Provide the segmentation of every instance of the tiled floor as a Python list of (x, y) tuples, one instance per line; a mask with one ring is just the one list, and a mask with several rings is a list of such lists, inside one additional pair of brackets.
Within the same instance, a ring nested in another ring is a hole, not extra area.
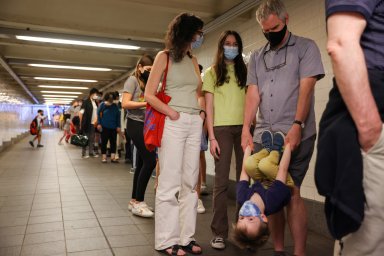
[[(92, 159), (80, 159), (80, 149), (70, 145), (57, 146), (58, 138), (62, 133), (51, 130), (43, 130), (43, 137), (44, 148), (30, 148), (26, 138), (0, 155), (0, 256), (17, 255), (56, 256), (60, 255), (77, 256), (102, 256), (107, 255), (142, 256), (159, 255), (153, 250), (154, 236), (154, 219), (146, 219), (133, 216), (127, 209), (127, 203), (130, 198), (133, 175), (129, 173), (130, 165), (122, 163), (118, 164), (101, 164), (100, 158)], [(203, 248), (205, 255), (217, 256), (222, 255), (272, 255), (272, 248), (270, 242), (256, 253), (242, 251), (230, 244), (225, 251), (217, 251), (209, 247), (211, 210), (211, 196), (203, 197), (208, 212), (198, 216), (198, 220), (196, 238)], [(308, 240), (308, 255), (313, 256), (319, 255), (324, 256), (331, 255), (333, 242), (328, 239), (310, 232)], [(147, 189), (146, 200), (149, 205), (154, 205), (153, 179)], [(287, 251), (292, 252), (292, 242), (287, 231), (288, 242)], [(234, 202), (231, 202), (230, 215), (234, 215)]]

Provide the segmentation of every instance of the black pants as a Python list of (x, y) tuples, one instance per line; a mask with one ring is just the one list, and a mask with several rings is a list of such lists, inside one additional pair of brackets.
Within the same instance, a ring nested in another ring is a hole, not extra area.
[(107, 150), (107, 145), (109, 139), (110, 145), (110, 152), (115, 153), (116, 151), (117, 132), (116, 129), (111, 129), (104, 127), (102, 128), (101, 137), (101, 152), (102, 154), (106, 154)]
[(127, 131), (137, 149), (138, 155), (140, 156), (137, 162), (136, 170), (134, 174), (132, 193), (132, 199), (136, 199), (138, 201), (144, 201), (144, 197), (147, 185), (152, 173), (152, 172), (156, 165), (156, 156), (155, 151), (151, 152), (147, 150), (144, 143), (143, 128), (144, 125), (143, 122), (136, 121), (129, 118), (127, 120)]
[(133, 149), (133, 145), (131, 143), (131, 138), (128, 133), (126, 128), (125, 131), (125, 135), (126, 139), (125, 148), (125, 159), (129, 159), (129, 160), (133, 161), (133, 154), (132, 156)]

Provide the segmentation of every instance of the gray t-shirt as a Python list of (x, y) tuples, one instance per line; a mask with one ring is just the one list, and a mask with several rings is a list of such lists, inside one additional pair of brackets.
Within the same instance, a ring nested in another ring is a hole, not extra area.
[[(144, 102), (144, 93), (141, 89), (136, 77), (134, 76), (130, 76), (126, 81), (124, 85), (124, 92), (130, 93), (132, 95), (132, 99), (130, 100), (137, 102)], [(129, 118), (137, 121), (144, 122), (145, 112), (145, 107), (138, 109), (128, 109), (127, 112), (127, 118)]]
[[(296, 114), (300, 83), (300, 79), (308, 77), (317, 77), (318, 80), (324, 77), (324, 71), (321, 59), (320, 51), (314, 41), (291, 34), (285, 45), (277, 50), (270, 49), (269, 44), (254, 52), (251, 56), (248, 68), (247, 85), (257, 85), (260, 98), (259, 110), (254, 135), (254, 141), (261, 144), (261, 133), (265, 130), (280, 131), (286, 134), (292, 126)], [(309, 138), (316, 133), (316, 128), (314, 108), (314, 96), (312, 96), (309, 113), (305, 122), (305, 127), (303, 131), (302, 140)]]

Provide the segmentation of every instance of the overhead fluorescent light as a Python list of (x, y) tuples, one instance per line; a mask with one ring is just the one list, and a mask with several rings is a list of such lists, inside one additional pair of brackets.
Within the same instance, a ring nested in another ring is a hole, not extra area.
[(56, 43), (60, 44), (77, 45), (84, 46), (99, 47), (104, 48), (121, 49), (132, 50), (136, 50), (140, 49), (140, 47), (126, 44), (118, 44), (106, 43), (96, 42), (86, 41), (74, 40), (64, 39), (50, 38), (42, 37), (26, 36), (16, 35), (16, 38), (20, 40), (34, 41), (37, 42)]
[(63, 69), (70, 69), (79, 70), (96, 71), (110, 71), (113, 69), (107, 68), (87, 67), (77, 66), (75, 66), (60, 65), (46, 64), (40, 64), (30, 63), (32, 64), (28, 64), (28, 66), (39, 67), (46, 68)]
[(56, 101), (65, 102), (71, 102), (74, 100), (72, 99), (44, 99), (45, 102), (58, 102)]
[(50, 88), (65, 89), (75, 89), (82, 90), (91, 89), (88, 87), (81, 87), (69, 86), (53, 85), (38, 85), (38, 87), (45, 88)]
[(59, 100), (46, 100), (43, 102), (47, 103), (54, 102), (55, 103), (59, 102), (66, 103), (70, 103), (73, 101), (63, 100), (65, 101)]
[(80, 92), (74, 92), (58, 91), (41, 91), (41, 93), (46, 93), (61, 94), (83, 94)]
[(52, 105), (70, 105), (70, 102), (62, 102), (59, 101), (55, 102), (45, 102), (45, 105), (49, 106)]
[(89, 83), (98, 82), (97, 80), (81, 79), (77, 79), (63, 78), (59, 78), (43, 77), (34, 77), (34, 79), (39, 80), (44, 80), (59, 81), (63, 81), (80, 82), (84, 82)]
[(77, 96), (73, 95), (50, 95), (44, 94), (41, 96), (46, 97), (50, 98), (48, 97), (63, 98), (76, 98), (79, 96), (75, 95)]

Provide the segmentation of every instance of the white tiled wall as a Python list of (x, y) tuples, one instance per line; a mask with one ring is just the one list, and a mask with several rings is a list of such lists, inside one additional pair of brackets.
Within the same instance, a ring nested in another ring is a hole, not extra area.
[(16, 92), (12, 86), (7, 84), (4, 78), (0, 77), (0, 146), (2, 146), (3, 142), (8, 141), (29, 130), (29, 122), (33, 119), (32, 114), (32, 108), (28, 99)]
[[(332, 71), (330, 60), (326, 52), (326, 35), (324, 5), (324, 1), (314, 0), (285, 0), (284, 2), (287, 8), (289, 15), (288, 29), (296, 35), (303, 36), (314, 40), (320, 49), (325, 70), (326, 76), (316, 84), (315, 99), (316, 97), (315, 107), (317, 122), (318, 123), (325, 106), (328, 99), (328, 93), (331, 87)], [(210, 33), (205, 36), (204, 44), (200, 51), (196, 53), (199, 63), (203, 65), (204, 69), (208, 67), (212, 64), (217, 45), (218, 38), (221, 32), (228, 29), (238, 31), (243, 39), (244, 49), (244, 54), (248, 55), (252, 51), (264, 45), (266, 41), (255, 18), (255, 10), (250, 17), (245, 15), (237, 19), (226, 24), (215, 32)], [(306, 198), (318, 201), (323, 201), (323, 197), (318, 194), (314, 182), (314, 165), (316, 158), (316, 148), (310, 166), (301, 188), (302, 196)], [(213, 174), (213, 159), (207, 151), (207, 169), (210, 174)], [(231, 175), (231, 179), (234, 179), (234, 161), (232, 161)]]

